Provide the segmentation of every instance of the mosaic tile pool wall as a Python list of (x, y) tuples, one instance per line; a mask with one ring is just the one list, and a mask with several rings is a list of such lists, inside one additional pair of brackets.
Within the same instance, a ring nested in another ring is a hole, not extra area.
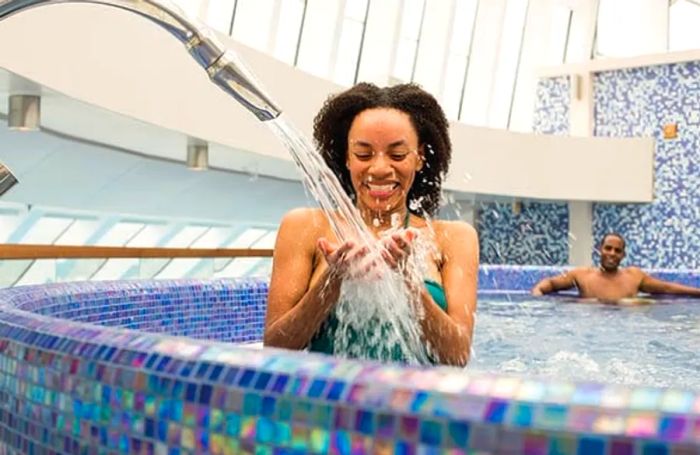
[[(238, 344), (261, 339), (267, 286), (263, 280), (75, 283), (0, 289), (0, 452), (42, 454), (75, 453), (158, 453), (169, 454), (224, 453), (287, 454), (328, 453), (460, 454), (465, 453), (586, 454), (655, 454), (700, 453), (700, 394), (674, 389), (634, 388), (478, 374), (451, 368), (419, 368), (363, 362), (282, 350), (254, 349)], [(527, 289), (537, 277), (553, 272), (553, 268), (487, 268), (480, 272), (484, 288), (512, 283), (514, 288)], [(684, 280), (690, 283), (700, 281), (691, 273)]]

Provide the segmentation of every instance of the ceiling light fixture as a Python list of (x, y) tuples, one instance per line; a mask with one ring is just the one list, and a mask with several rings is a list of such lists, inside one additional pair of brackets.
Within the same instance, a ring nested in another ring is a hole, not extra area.
[(19, 131), (35, 131), (39, 129), (40, 123), (40, 97), (33, 95), (10, 95), (8, 101), (8, 125), (9, 129)]
[(199, 171), (208, 169), (208, 143), (196, 142), (187, 145), (187, 158), (186, 162), (189, 169)]

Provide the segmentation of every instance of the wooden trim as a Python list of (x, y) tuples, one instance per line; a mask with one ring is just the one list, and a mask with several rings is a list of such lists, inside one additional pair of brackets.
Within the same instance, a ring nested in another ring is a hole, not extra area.
[(222, 248), (214, 249), (192, 248), (144, 248), (122, 247), (81, 246), (38, 245), (24, 244), (2, 244), (0, 248), (0, 259), (44, 259), (67, 258), (199, 258), (232, 257), (272, 257), (273, 249), (226, 249)]

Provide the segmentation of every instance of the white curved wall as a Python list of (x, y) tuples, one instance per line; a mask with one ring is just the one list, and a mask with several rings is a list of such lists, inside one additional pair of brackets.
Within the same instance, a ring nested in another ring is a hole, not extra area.
[[(0, 42), (9, 43), (0, 54), (0, 66), (65, 95), (168, 130), (226, 146), (216, 157), (217, 165), (235, 169), (238, 165), (234, 154), (243, 152), (268, 157), (259, 173), (278, 175), (289, 165), (289, 155), (261, 123), (207, 80), (206, 74), (190, 58), (179, 43), (162, 30), (138, 16), (104, 6), (65, 4), (39, 8), (21, 13), (0, 23)], [(452, 132), (455, 153), (452, 170), (445, 187), (457, 191), (528, 198), (639, 202), (651, 201), (653, 190), (653, 144), (651, 139), (605, 139), (538, 136), (452, 124)], [(262, 81), (273, 98), (295, 124), (309, 136), (313, 117), (327, 95), (343, 88), (301, 72), (222, 37), (223, 41), (237, 50)], [(124, 146), (134, 139), (118, 131), (90, 128), (44, 111), (44, 125), (78, 136)], [(146, 153), (182, 161), (183, 149), (151, 147)]]

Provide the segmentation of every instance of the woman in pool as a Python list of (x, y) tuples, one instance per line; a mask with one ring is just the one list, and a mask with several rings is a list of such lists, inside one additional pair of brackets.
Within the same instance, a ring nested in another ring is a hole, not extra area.
[[(478, 258), (478, 243), (476, 231), (465, 222), (429, 221), (424, 216), (434, 216), (438, 210), (442, 180), (448, 169), (451, 151), (447, 120), (437, 101), (414, 83), (381, 88), (371, 84), (361, 83), (328, 99), (314, 120), (314, 140), (324, 159), (355, 203), (367, 227), (384, 246), (382, 259), (395, 270), (405, 270), (402, 266), (412, 254), (415, 238), (430, 242), (434, 253), (425, 256), (424, 286), (412, 287), (422, 314), (419, 322), (422, 342), (430, 354), (430, 362), (464, 366), (469, 359), (476, 301)], [(338, 242), (322, 210), (305, 208), (292, 210), (282, 219), (275, 247), (264, 338), (264, 345), (344, 355), (334, 347), (333, 338), (337, 322), (334, 311), (341, 295), (341, 284), (360, 263), (366, 273), (368, 247), (355, 241)], [(369, 345), (359, 357), (401, 361), (407, 358), (406, 354), (391, 348), (391, 358), (376, 354), (376, 350)]]

